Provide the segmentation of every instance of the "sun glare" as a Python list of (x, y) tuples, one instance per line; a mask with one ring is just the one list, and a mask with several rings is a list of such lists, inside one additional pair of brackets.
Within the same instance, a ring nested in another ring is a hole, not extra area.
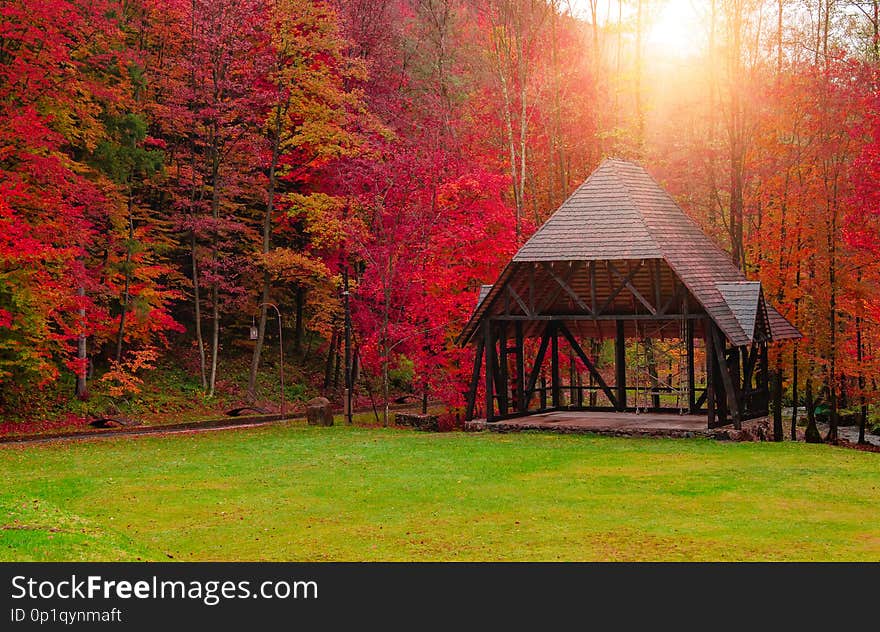
[(686, 57), (694, 55), (698, 52), (702, 35), (698, 22), (698, 17), (694, 4), (694, 0), (667, 0), (660, 10), (658, 15), (653, 19), (647, 35), (646, 42), (647, 46), (656, 52), (679, 57)]

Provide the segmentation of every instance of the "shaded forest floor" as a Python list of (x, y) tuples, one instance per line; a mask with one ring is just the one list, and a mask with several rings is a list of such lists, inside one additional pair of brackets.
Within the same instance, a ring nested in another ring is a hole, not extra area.
[(624, 439), (543, 434), (431, 433), (338, 426), (321, 429), (296, 423), (217, 433), (0, 448), (0, 516), (0, 560), (807, 560), (880, 560), (880, 485), (876, 454), (796, 443), (723, 443), (706, 440)]
[[(245, 406), (252, 406), (267, 413), (277, 413), (280, 409), (280, 383), (278, 365), (274, 357), (264, 358), (257, 376), (257, 399), (248, 402), (247, 391), (251, 354), (243, 352), (221, 359), (214, 397), (207, 397), (202, 388), (194, 358), (173, 354), (166, 356), (156, 368), (144, 371), (139, 375), (143, 380), (138, 392), (119, 397), (109, 397), (105, 392), (99, 379), (90, 381), (90, 395), (84, 402), (72, 397), (73, 379), (69, 376), (41, 392), (28, 408), (5, 411), (0, 417), (0, 437), (90, 430), (89, 422), (102, 417), (122, 418), (140, 426), (170, 425), (225, 417), (228, 410)], [(306, 401), (319, 395), (327, 396), (336, 410), (341, 410), (342, 395), (339, 381), (334, 389), (332, 376), (328, 391), (323, 389), (324, 359), (319, 357), (287, 357), (285, 364), (285, 411), (292, 416), (304, 416)], [(362, 392), (355, 404), (357, 410), (372, 411), (372, 402), (367, 393)], [(413, 406), (416, 398), (410, 397), (401, 400), (402, 390), (398, 386), (394, 391), (394, 399), (403, 401), (409, 407)], [(375, 422), (375, 414), (363, 415), (364, 424)]]

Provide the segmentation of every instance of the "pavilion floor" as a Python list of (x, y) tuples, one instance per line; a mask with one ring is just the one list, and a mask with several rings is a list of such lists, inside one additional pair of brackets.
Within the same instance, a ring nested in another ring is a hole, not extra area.
[[(466, 425), (466, 429), (476, 431), (485, 430), (499, 432), (540, 431), (562, 433), (587, 433), (617, 436), (644, 436), (738, 438), (740, 433), (733, 430), (731, 426), (713, 429), (707, 428), (707, 419), (705, 415), (681, 415), (674, 413), (649, 413), (586, 411), (552, 411), (487, 423), (484, 419), (473, 420)], [(754, 420), (747, 425), (754, 427), (759, 420)]]

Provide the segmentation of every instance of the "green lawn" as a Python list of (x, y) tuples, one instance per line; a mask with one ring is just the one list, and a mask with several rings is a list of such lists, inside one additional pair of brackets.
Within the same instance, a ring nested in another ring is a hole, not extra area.
[(804, 444), (732, 444), (701, 440), (655, 440), (531, 434), (423, 434), (410, 431), (336, 427), (277, 426), (192, 435), (119, 439), (0, 449), (0, 560), (509, 560), (595, 560), (830, 559), (880, 560), (880, 455)]

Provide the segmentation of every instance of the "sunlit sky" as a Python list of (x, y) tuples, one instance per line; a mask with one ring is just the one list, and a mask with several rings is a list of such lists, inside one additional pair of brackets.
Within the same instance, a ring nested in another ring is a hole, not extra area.
[(655, 47), (676, 55), (685, 56), (697, 53), (701, 36), (697, 13), (691, 0), (669, 0), (655, 21), (651, 24), (646, 43), (650, 47)]
[[(667, 0), (659, 6), (656, 2), (644, 3), (650, 7), (649, 12), (644, 18), (646, 26), (645, 45), (647, 50), (679, 57), (686, 57), (697, 53), (705, 36), (698, 7), (703, 4), (703, 0)], [(600, 25), (617, 21), (619, 0), (599, 0), (598, 11), (598, 21)], [(583, 19), (590, 20), (589, 0), (569, 0), (572, 12)], [(636, 10), (634, 0), (624, 2), (623, 13), (624, 20), (634, 19)]]

